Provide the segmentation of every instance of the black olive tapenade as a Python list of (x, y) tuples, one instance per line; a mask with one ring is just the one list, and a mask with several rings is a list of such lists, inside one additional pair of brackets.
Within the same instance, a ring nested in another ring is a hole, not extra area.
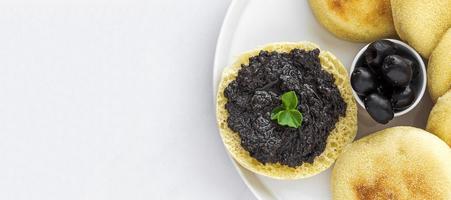
[[(226, 87), (224, 94), (228, 101), (225, 107), (229, 114), (227, 121), (229, 128), (240, 135), (242, 147), (249, 152), (251, 156), (263, 163), (278, 163), (294, 167), (299, 166), (305, 162), (312, 163), (315, 157), (319, 156), (324, 150), (327, 142), (327, 138), (333, 129), (340, 116), (344, 116), (347, 106), (340, 94), (339, 90), (334, 83), (334, 77), (322, 69), (319, 57), (320, 49), (309, 51), (294, 49), (288, 53), (262, 51), (256, 56), (249, 58), (249, 64), (241, 66), (237, 77)], [(298, 110), (303, 114), (303, 121), (301, 127), (297, 129), (278, 125), (277, 122), (271, 120), (270, 116), (273, 109), (281, 104), (279, 97), (284, 93), (289, 91), (295, 91), (299, 100)]]

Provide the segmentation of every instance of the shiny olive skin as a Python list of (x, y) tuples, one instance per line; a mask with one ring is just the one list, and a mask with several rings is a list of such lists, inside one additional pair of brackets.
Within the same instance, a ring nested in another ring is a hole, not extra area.
[(382, 95), (377, 93), (372, 93), (366, 97), (364, 101), (365, 107), (370, 116), (377, 122), (382, 124), (386, 124), (391, 120), (392, 120), (394, 116), (394, 112), (391, 103), (389, 99)]
[(406, 108), (412, 104), (414, 102), (416, 94), (415, 93), (412, 89), (410, 85), (407, 86), (407, 87), (400, 89), (395, 90), (392, 95), (391, 101), (392, 101), (393, 108), (397, 110), (402, 110)]
[(353, 72), (351, 76), (351, 84), (355, 92), (360, 95), (365, 95), (376, 89), (376, 77), (367, 68), (359, 67), (358, 66)]
[(367, 48), (364, 53), (365, 60), (368, 65), (375, 73), (379, 73), (381, 71), (380, 68), (382, 65), (386, 56), (390, 55), (395, 54), (397, 47), (396, 49), (396, 44), (390, 41), (386, 40), (381, 40), (371, 43)]
[(382, 70), (381, 74), (383, 78), (395, 87), (406, 87), (410, 82), (411, 81), (413, 72), (412, 71), (412, 67), (403, 57), (396, 55), (390, 55), (385, 58), (382, 66)]
[(413, 59), (408, 57), (408, 56), (403, 56), (404, 60), (407, 64), (409, 66), (411, 66), (412, 70), (412, 80), (419, 76), (419, 66), (417, 66), (417, 63), (412, 60)]

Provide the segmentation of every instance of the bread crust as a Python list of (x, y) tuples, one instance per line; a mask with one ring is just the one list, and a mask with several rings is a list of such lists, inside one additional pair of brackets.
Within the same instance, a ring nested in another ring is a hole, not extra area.
[(356, 42), (370, 42), (378, 39), (396, 36), (396, 32), (394, 26), (391, 11), (390, 0), (309, 0), (310, 6), (317, 20), (329, 31), (339, 38)]
[(444, 141), (451, 147), (451, 89), (442, 96), (438, 98), (437, 102), (432, 109), (429, 115), (426, 130), (436, 135)]
[(425, 199), (444, 200), (451, 199), (451, 151), (445, 143), (435, 136), (421, 129), (410, 127), (402, 126), (389, 128), (372, 134), (357, 141), (347, 147), (344, 153), (340, 155), (335, 164), (332, 174), (331, 182), (332, 186), (332, 195), (334, 200), (392, 199), (403, 200), (421, 200)]
[(334, 76), (336, 84), (344, 101), (347, 103), (347, 107), (345, 117), (340, 117), (339, 121), (335, 124), (335, 129), (332, 130), (327, 140), (327, 144), (325, 150), (320, 156), (316, 157), (313, 163), (305, 163), (300, 166), (293, 168), (279, 163), (273, 164), (270, 163), (264, 164), (251, 157), (247, 151), (240, 145), (240, 137), (238, 133), (232, 131), (227, 124), (228, 113), (225, 107), (227, 99), (224, 95), (224, 91), (228, 84), (235, 79), (242, 64), (249, 64), (249, 58), (258, 55), (261, 50), (283, 52), (288, 52), (295, 48), (307, 50), (312, 50), (319, 47), (315, 44), (308, 42), (300, 42), (296, 43), (272, 43), (251, 51), (241, 54), (231, 66), (224, 69), (220, 83), (218, 87), (216, 111), (218, 125), (220, 130), (220, 134), (227, 150), (236, 161), (244, 167), (249, 170), (262, 175), (277, 179), (297, 179), (312, 176), (321, 172), (330, 167), (344, 147), (354, 139), (357, 131), (357, 110), (355, 101), (353, 97), (351, 88), (346, 70), (338, 59), (330, 53), (326, 51), (321, 51), (319, 56), (322, 68)]
[(424, 58), (428, 58), (435, 47), (451, 24), (451, 0), (391, 0), (391, 3), (393, 19), (396, 30), (401, 39), (406, 41), (421, 54)]
[(429, 60), (427, 73), (428, 79), (428, 90), (433, 101), (436, 102), (438, 98), (446, 93), (451, 87), (451, 28), (445, 34), (436, 47), (431, 55)]

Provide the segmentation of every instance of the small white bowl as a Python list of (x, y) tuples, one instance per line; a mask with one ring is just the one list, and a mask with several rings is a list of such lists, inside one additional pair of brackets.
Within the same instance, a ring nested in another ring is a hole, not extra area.
[[(426, 68), (423, 60), (419, 54), (411, 47), (405, 43), (401, 41), (393, 39), (381, 39), (383, 40), (387, 40), (402, 46), (408, 50), (414, 57), (418, 63), (419, 65), (419, 76), (420, 76), (418, 81), (420, 81), (419, 86), (415, 92), (416, 96), (416, 98), (414, 102), (407, 108), (401, 111), (397, 112), (394, 113), (394, 117), (402, 116), (403, 115), (407, 113), (417, 106), (421, 100), (425, 92), (427, 79), (426, 70)], [(354, 70), (359, 59), (371, 43), (369, 43), (360, 50), (355, 57), (353, 61), (349, 72), (350, 76), (351, 77)], [(364, 103), (353, 89), (353, 94), (356, 100), (361, 107), (365, 109)]]

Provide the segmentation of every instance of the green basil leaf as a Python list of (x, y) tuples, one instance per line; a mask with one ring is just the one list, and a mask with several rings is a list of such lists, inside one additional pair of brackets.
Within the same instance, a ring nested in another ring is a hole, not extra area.
[(295, 110), (285, 110), (281, 112), (280, 113), (278, 116), (278, 122), (280, 125), (287, 126), (294, 128), (299, 128), (302, 122), (302, 115), (299, 111)]
[(301, 126), (303, 118), (302, 113), (300, 113), (297, 109), (298, 103), (299, 103), (295, 92), (293, 91), (292, 91), (284, 93), (281, 97), (282, 102), (282, 106), (279, 106), (273, 109), (271, 113), (271, 120), (276, 120), (277, 118), (277, 123), (282, 126), (286, 126), (294, 128), (298, 128)]
[(273, 120), (277, 119), (279, 115), (284, 109), (282, 106), (278, 106), (280, 107), (277, 107), (274, 109), (273, 110), (271, 113), (271, 120)]
[(284, 126), (288, 126), (292, 123), (291, 120), (292, 120), (290, 112), (286, 110), (283, 111), (279, 113), (281, 114), (279, 114), (277, 120), (278, 118), (278, 124)]
[(295, 128), (297, 128), (297, 126), (298, 122), (296, 122), (292, 115), (290, 111), (285, 110), (280, 113), (278, 117), (278, 122), (280, 125), (287, 126)]
[(296, 128), (300, 127), (302, 123), (303, 118), (302, 113), (301, 114), (298, 110), (294, 109), (289, 111), (292, 119), (293, 123), (294, 126), (292, 126), (290, 127)]
[(298, 103), (298, 99), (296, 93), (294, 91), (290, 91), (283, 94), (281, 98), (282, 102), (283, 105), (286, 110), (295, 109), (297, 108)]

